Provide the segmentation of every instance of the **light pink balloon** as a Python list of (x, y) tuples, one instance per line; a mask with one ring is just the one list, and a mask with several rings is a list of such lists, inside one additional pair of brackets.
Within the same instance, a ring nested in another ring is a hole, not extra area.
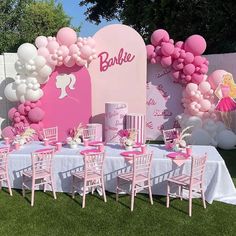
[(199, 89), (203, 95), (204, 94), (207, 93), (211, 88), (210, 84), (206, 81), (204, 81), (199, 84)]
[(161, 47), (161, 51), (163, 55), (168, 57), (169, 56), (174, 52), (174, 45), (170, 43), (163, 43), (163, 45)]
[(198, 90), (198, 85), (193, 83), (189, 83), (188, 85), (187, 83), (186, 90), (186, 95), (189, 94), (187, 95), (191, 95), (191, 92), (194, 91), (194, 92)]
[(61, 46), (57, 49), (62, 51), (62, 55), (64, 59), (67, 55), (68, 57), (69, 51), (69, 50), (67, 46), (63, 45)]
[(11, 108), (8, 112), (8, 118), (12, 121), (16, 112), (17, 112), (17, 109), (13, 107), (14, 108)]
[(47, 38), (44, 36), (38, 36), (35, 40), (35, 44), (37, 48), (46, 47), (48, 43), (48, 42)]
[(2, 135), (4, 138), (7, 137), (11, 139), (13, 139), (15, 136), (14, 128), (12, 126), (9, 126), (5, 127), (2, 131)]
[(161, 64), (163, 67), (167, 67), (171, 65), (172, 64), (172, 60), (171, 56), (167, 56), (169, 57), (162, 57), (161, 60)]
[(88, 59), (90, 55), (94, 54), (92, 53), (92, 49), (89, 47), (91, 46), (85, 45), (80, 49), (81, 53), (81, 57), (85, 59)]
[(201, 111), (205, 111), (205, 112), (209, 110), (211, 107), (211, 102), (208, 100), (204, 99), (200, 101), (201, 108), (200, 109)]
[(215, 71), (211, 74), (208, 76), (208, 82), (210, 83), (211, 87), (211, 88), (215, 90), (221, 82), (223, 78), (223, 75), (227, 74), (228, 72), (224, 70), (217, 70)]
[(75, 65), (75, 61), (71, 56), (67, 56), (64, 60), (64, 65), (68, 67), (71, 67)]
[(146, 46), (147, 55), (147, 59), (150, 60), (152, 57), (152, 55), (155, 49), (153, 45), (150, 44)]
[(77, 35), (75, 31), (72, 29), (68, 27), (63, 27), (65, 28), (61, 28), (58, 32), (56, 38), (58, 42), (60, 45), (64, 45), (68, 47), (72, 44), (76, 43), (77, 39)]
[(201, 56), (195, 56), (194, 61), (195, 66), (201, 66), (204, 62), (204, 58)]
[(37, 107), (36, 107), (32, 109), (31, 109), (28, 114), (28, 117), (31, 122), (36, 122), (34, 123), (41, 121), (44, 117), (45, 113), (41, 108)]
[(157, 62), (155, 58), (151, 58), (150, 62), (152, 63), (150, 64), (156, 64)]
[(50, 41), (47, 46), (47, 48), (51, 54), (55, 53), (58, 48), (59, 48), (59, 46), (58, 42), (54, 41)]
[(188, 64), (184, 66), (183, 71), (185, 75), (192, 75), (193, 74), (195, 70), (195, 66), (192, 64)]
[(72, 55), (77, 53), (78, 51), (79, 53), (79, 49), (77, 45), (76, 44), (72, 44), (69, 48), (69, 53), (72, 57)]
[(159, 30), (154, 31), (151, 36), (151, 43), (155, 46), (161, 45), (159, 44), (163, 41), (168, 42), (169, 40), (169, 36), (168, 32), (162, 29), (157, 29)]
[(204, 78), (203, 74), (194, 73), (193, 75), (192, 73), (192, 82), (197, 83), (195, 84), (200, 84), (204, 79)]
[(203, 54), (206, 49), (206, 42), (204, 38), (202, 36), (198, 35), (193, 35), (189, 37), (185, 40), (184, 47), (185, 51), (193, 53), (195, 56)]
[(15, 123), (19, 123), (20, 121), (20, 117), (15, 117), (14, 120)]
[(43, 56), (45, 59), (49, 54), (49, 52), (47, 48), (45, 47), (40, 47), (38, 50), (38, 55)]
[(96, 43), (94, 39), (92, 37), (88, 37), (87, 40), (87, 46), (88, 44), (91, 48), (95, 48)]

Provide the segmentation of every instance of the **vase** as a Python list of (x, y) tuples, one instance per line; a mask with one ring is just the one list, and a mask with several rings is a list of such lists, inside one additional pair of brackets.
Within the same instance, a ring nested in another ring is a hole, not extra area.
[(78, 147), (77, 143), (72, 143), (74, 144), (70, 144), (70, 148), (72, 149), (76, 149)]

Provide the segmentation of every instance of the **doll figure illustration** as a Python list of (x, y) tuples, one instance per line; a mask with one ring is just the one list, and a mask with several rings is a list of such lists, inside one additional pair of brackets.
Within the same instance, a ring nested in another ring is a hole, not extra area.
[(66, 89), (68, 86), (69, 88), (69, 89), (73, 90), (74, 88), (75, 83), (76, 81), (76, 77), (72, 74), (61, 74), (56, 77), (56, 88), (57, 88), (61, 89), (61, 93), (59, 97), (59, 99), (63, 99), (64, 97), (68, 96)]
[(232, 120), (230, 112), (235, 111), (236, 109), (236, 103), (234, 100), (235, 97), (236, 99), (236, 85), (233, 79), (233, 75), (228, 73), (223, 76), (223, 80), (222, 81), (217, 88), (215, 92), (215, 94), (219, 99), (219, 100), (216, 106), (215, 110), (220, 112), (222, 120), (228, 128), (230, 128)]

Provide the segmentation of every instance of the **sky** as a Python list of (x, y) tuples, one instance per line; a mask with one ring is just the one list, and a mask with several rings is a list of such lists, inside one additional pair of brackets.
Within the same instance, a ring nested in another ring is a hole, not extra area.
[(85, 20), (85, 18), (86, 18), (84, 14), (86, 10), (86, 7), (80, 7), (79, 4), (80, 1), (78, 0), (59, 0), (55, 1), (58, 2), (62, 3), (64, 10), (68, 16), (72, 17), (72, 21), (71, 22), (73, 26), (78, 26), (82, 24), (81, 30), (79, 34), (79, 36), (84, 37), (93, 36), (98, 30), (107, 25), (111, 24), (120, 23), (116, 20), (115, 20), (107, 22), (106, 20), (102, 20), (102, 22), (98, 25), (91, 23)]

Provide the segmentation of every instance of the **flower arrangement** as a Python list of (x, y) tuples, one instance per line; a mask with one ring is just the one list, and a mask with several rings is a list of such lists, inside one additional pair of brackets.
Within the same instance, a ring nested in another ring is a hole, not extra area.
[(20, 132), (18, 129), (18, 133), (15, 137), (13, 143), (20, 143), (18, 144), (22, 145), (33, 140), (34, 138), (35, 133), (36, 135), (36, 131), (33, 129), (29, 127), (28, 127), (24, 129), (23, 128)]
[(122, 146), (123, 146), (127, 149), (132, 149), (132, 148), (135, 143), (136, 138), (137, 134), (137, 131), (135, 130), (129, 130), (126, 129), (118, 131), (118, 134), (120, 138), (120, 142)]
[(67, 143), (72, 147), (78, 147), (76, 146), (82, 142), (83, 128), (83, 126), (81, 122), (77, 127), (74, 128), (69, 130), (68, 135), (69, 133), (69, 137), (67, 139)]

